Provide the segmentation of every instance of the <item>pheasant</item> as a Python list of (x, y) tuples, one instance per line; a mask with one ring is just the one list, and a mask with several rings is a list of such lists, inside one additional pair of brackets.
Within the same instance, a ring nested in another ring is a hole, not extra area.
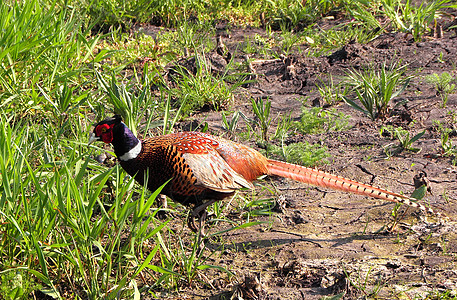
[[(116, 155), (123, 169), (141, 185), (146, 185), (149, 190), (154, 191), (168, 181), (161, 193), (182, 204), (193, 208), (188, 220), (188, 225), (191, 230), (197, 231), (194, 219), (198, 218), (201, 227), (206, 211), (206, 207), (235, 193), (237, 189), (246, 188), (253, 189), (253, 181), (263, 175), (274, 175), (288, 178), (309, 184), (341, 191), (354, 193), (415, 207), (425, 212), (434, 213), (432, 209), (425, 206), (404, 195), (396, 193), (318, 170), (267, 158), (257, 151), (242, 144), (200, 132), (184, 132), (171, 134), (139, 140), (123, 122), (119, 114), (97, 123), (89, 139), (89, 144), (98, 140), (112, 144)], [(147, 183), (144, 182), (147, 173)]]

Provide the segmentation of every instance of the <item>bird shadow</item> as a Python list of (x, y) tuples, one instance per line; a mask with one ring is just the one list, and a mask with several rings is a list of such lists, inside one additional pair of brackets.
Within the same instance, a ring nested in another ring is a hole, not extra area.
[(378, 239), (388, 239), (395, 238), (397, 235), (389, 234), (354, 234), (349, 236), (334, 238), (325, 238), (321, 239), (313, 238), (308, 238), (303, 235), (291, 232), (280, 230), (270, 230), (268, 234), (270, 237), (271, 234), (280, 235), (287, 235), (283, 238), (279, 237), (274, 237), (266, 239), (244, 239), (245, 232), (233, 233), (230, 235), (233, 237), (239, 236), (242, 241), (229, 243), (225, 242), (220, 243), (210, 238), (205, 244), (206, 248), (212, 251), (217, 251), (221, 249), (240, 250), (246, 251), (255, 249), (270, 248), (277, 246), (305, 242), (310, 243), (320, 248), (334, 248), (357, 241), (373, 240)]

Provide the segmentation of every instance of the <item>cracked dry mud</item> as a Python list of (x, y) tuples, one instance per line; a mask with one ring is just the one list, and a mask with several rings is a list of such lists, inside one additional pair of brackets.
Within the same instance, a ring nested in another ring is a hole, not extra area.
[[(267, 223), (227, 232), (219, 239), (208, 242), (205, 252), (210, 258), (206, 263), (225, 267), (236, 275), (230, 279), (223, 273), (210, 270), (202, 273), (202, 280), (209, 285), (196, 283), (190, 287), (180, 287), (176, 293), (162, 295), (167, 299), (319, 299), (344, 292), (344, 299), (368, 298), (401, 299), (423, 298), (432, 291), (457, 291), (457, 241), (456, 236), (457, 168), (451, 164), (451, 159), (440, 154), (440, 135), (433, 122), (437, 120), (454, 130), (453, 141), (456, 145), (457, 95), (451, 93), (446, 108), (441, 107), (442, 102), (433, 87), (425, 82), (424, 75), (446, 71), (456, 76), (455, 66), (457, 47), (456, 32), (445, 32), (442, 39), (427, 38), (422, 42), (415, 44), (409, 34), (384, 34), (367, 44), (349, 44), (328, 56), (313, 58), (297, 53), (291, 55), (295, 68), (295, 76), (285, 76), (286, 68), (281, 60), (258, 60), (253, 64), (258, 75), (258, 82), (246, 88), (244, 95), (239, 95), (231, 110), (239, 110), (252, 117), (248, 97), (268, 97), (272, 102), (272, 115), (292, 113), (292, 117), (299, 118), (303, 96), (309, 97), (308, 104), (323, 105), (315, 86), (320, 77), (324, 79), (331, 73), (335, 80), (351, 68), (378, 67), (385, 62), (400, 61), (408, 66), (409, 72), (417, 72), (406, 91), (395, 101), (408, 100), (405, 104), (394, 109), (387, 120), (373, 122), (344, 103), (339, 103), (332, 107), (351, 116), (349, 130), (324, 134), (295, 136), (287, 142), (305, 141), (326, 144), (331, 155), (329, 164), (320, 166), (323, 170), (409, 195), (414, 191), (413, 177), (424, 171), (430, 183), (431, 193), (424, 198), (433, 208), (449, 217), (445, 222), (412, 209), (400, 208), (401, 219), (394, 225), (392, 214), (394, 204), (361, 196), (321, 189), (281, 178), (267, 178), (262, 184), (276, 188), (284, 208), (272, 217), (256, 218)], [(414, 134), (426, 129), (425, 135), (414, 145), (423, 149), (418, 153), (404, 151), (388, 160), (382, 148), (394, 141), (379, 136), (379, 127), (387, 124), (407, 128)], [(230, 38), (224, 37), (228, 48), (233, 51), (243, 43), (245, 36), (264, 33), (259, 29), (233, 29)], [(220, 112), (205, 112), (195, 115), (194, 120), (206, 120), (212, 131), (222, 133)], [(223, 229), (226, 224), (220, 223), (210, 233)], [(243, 54), (237, 53), (234, 60), (242, 60)], [(227, 211), (234, 208), (232, 203)]]

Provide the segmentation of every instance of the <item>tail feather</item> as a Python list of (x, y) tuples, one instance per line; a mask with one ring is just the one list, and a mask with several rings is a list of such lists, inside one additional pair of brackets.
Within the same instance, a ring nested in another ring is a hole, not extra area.
[(435, 214), (433, 210), (415, 201), (415, 199), (383, 189), (342, 177), (318, 170), (297, 165), (274, 160), (268, 159), (268, 170), (270, 175), (275, 175), (292, 179), (301, 182), (321, 187), (368, 196), (379, 199), (399, 203), (418, 208), (425, 212)]

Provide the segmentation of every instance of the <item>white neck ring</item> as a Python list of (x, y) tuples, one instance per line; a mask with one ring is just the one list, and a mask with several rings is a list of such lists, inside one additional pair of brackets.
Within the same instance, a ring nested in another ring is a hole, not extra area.
[(141, 142), (142, 141), (138, 141), (138, 144), (127, 152), (118, 158), (122, 161), (127, 161), (133, 159), (134, 159), (138, 156), (142, 149)]

